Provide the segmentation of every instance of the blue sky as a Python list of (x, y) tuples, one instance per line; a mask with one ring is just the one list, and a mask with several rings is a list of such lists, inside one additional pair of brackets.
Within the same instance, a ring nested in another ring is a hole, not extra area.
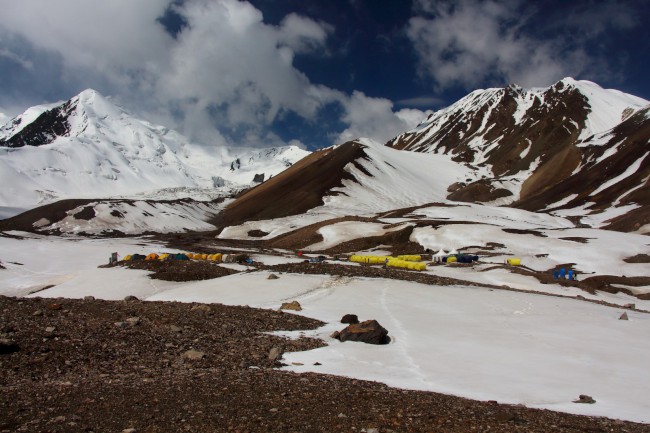
[(67, 99), (86, 88), (93, 88), (117, 101), (138, 117), (176, 129), (204, 145), (236, 145), (259, 146), (297, 144), (313, 150), (363, 135), (382, 142), (416, 125), (430, 111), (449, 105), (474, 89), (518, 84), (524, 87), (545, 87), (568, 75), (650, 99), (647, 64), (650, 47), (650, 3), (644, 0), (616, 1), (542, 1), (326, 0), (314, 1), (292, 0), (166, 0), (89, 2), (85, 0), (30, 0), (0, 2), (0, 112), (12, 116), (35, 104)]

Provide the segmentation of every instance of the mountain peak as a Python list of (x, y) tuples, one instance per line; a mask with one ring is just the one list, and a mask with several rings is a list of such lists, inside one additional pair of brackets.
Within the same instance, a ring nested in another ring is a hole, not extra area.
[(93, 89), (89, 88), (80, 92), (80, 93), (71, 99), (76, 99), (80, 101), (88, 102), (92, 101), (96, 98), (106, 99), (99, 92)]
[[(549, 87), (519, 90), (518, 86), (511, 85), (503, 89), (489, 89), (473, 92), (450, 106), (433, 113), (424, 123), (386, 143), (389, 147), (427, 153), (444, 153), (475, 171), (471, 179), (456, 185), (448, 198), (455, 200), (487, 202), (500, 205), (525, 203), (531, 208), (543, 208), (557, 197), (543, 195), (545, 191), (558, 191), (568, 178), (586, 180), (576, 174), (617, 153), (622, 141), (622, 131), (630, 131), (630, 124), (621, 127), (615, 134), (610, 131), (626, 119), (645, 120), (640, 116), (631, 117), (648, 105), (648, 101), (617, 90), (605, 89), (593, 82), (566, 77)], [(619, 162), (611, 162), (611, 171), (601, 177), (615, 183), (616, 176), (627, 179), (629, 188), (638, 188), (637, 177), (618, 169), (625, 166)], [(645, 155), (643, 147), (628, 146), (625, 153), (630, 161), (641, 161)], [(632, 135), (638, 141), (647, 140), (645, 132), (637, 128)], [(562, 199), (574, 193), (562, 190)], [(603, 206), (607, 198), (602, 193), (599, 197)], [(598, 184), (591, 178), (586, 184)], [(619, 198), (628, 190), (621, 189)]]

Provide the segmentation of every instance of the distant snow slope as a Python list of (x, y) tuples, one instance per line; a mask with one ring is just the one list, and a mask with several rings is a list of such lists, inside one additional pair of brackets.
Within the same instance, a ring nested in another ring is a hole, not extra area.
[[(83, 233), (92, 235), (121, 233), (130, 235), (141, 234), (147, 232), (168, 233), (190, 231), (204, 231), (215, 230), (214, 226), (206, 222), (211, 217), (219, 212), (224, 205), (221, 203), (186, 199), (171, 202), (150, 200), (93, 202), (72, 208), (63, 219), (53, 222), (43, 219), (34, 224), (38, 230), (57, 231), (69, 234)], [(92, 214), (92, 218), (81, 218), (77, 216), (84, 211)]]
[(0, 128), (0, 207), (29, 208), (63, 198), (94, 198), (136, 194), (141, 192), (180, 187), (199, 188), (228, 187), (239, 189), (250, 186), (256, 176), (258, 182), (280, 172), (309, 153), (294, 146), (265, 149), (251, 149), (216, 147), (208, 148), (190, 143), (187, 138), (172, 130), (133, 117), (94, 90), (85, 90), (71, 100), (61, 103), (32, 107)]
[(363, 144), (366, 157), (356, 160), (356, 164), (349, 163), (345, 168), (352, 178), (343, 180), (343, 186), (332, 190), (333, 194), (325, 198), (325, 207), (343, 215), (376, 213), (433, 202), (446, 201), (447, 189), (450, 184), (464, 180), (472, 171), (465, 166), (454, 162), (448, 155), (428, 154), (399, 151), (382, 145), (370, 139), (363, 138), (356, 141)]

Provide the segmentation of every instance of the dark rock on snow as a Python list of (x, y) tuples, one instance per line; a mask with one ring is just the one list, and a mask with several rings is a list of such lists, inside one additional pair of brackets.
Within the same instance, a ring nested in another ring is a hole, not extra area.
[(591, 396), (587, 395), (580, 395), (578, 399), (573, 401), (574, 403), (593, 404), (596, 402)]
[(388, 331), (384, 328), (375, 320), (368, 320), (357, 324), (352, 324), (340, 331), (338, 338), (341, 342), (348, 341), (355, 341), (378, 345), (387, 344), (391, 341), (388, 335)]
[(340, 322), (346, 324), (358, 324), (359, 322), (358, 316), (353, 314), (345, 314), (342, 318)]

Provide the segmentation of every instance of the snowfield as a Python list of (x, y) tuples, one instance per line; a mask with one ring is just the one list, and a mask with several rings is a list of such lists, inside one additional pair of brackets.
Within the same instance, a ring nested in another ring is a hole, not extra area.
[[(250, 271), (211, 280), (180, 283), (148, 279), (146, 272), (121, 268), (99, 268), (114, 250), (121, 254), (171, 250), (144, 238), (132, 239), (92, 239), (72, 237), (47, 237), (12, 232), (25, 238), (0, 237), (0, 260), (6, 269), (0, 271), (0, 295), (80, 298), (89, 295), (104, 299), (122, 299), (129, 294), (148, 300), (219, 303), (277, 309), (283, 301), (298, 300), (303, 307), (301, 314), (324, 321), (328, 324), (316, 331), (286, 334), (293, 337), (304, 334), (323, 338), (329, 346), (307, 352), (284, 354), (285, 369), (333, 374), (379, 381), (396, 387), (442, 392), (476, 399), (523, 404), (534, 407), (650, 423), (650, 401), (645, 397), (650, 383), (650, 347), (646, 343), (650, 330), (650, 314), (627, 310), (629, 321), (617, 320), (624, 309), (572, 299), (576, 294), (620, 304), (635, 302), (639, 309), (650, 310), (650, 301), (643, 301), (620, 294), (589, 295), (576, 289), (536, 283), (531, 278), (501, 270), (484, 272), (479, 268), (430, 267), (427, 272), (469, 280), (553, 293), (559, 296), (508, 291), (474, 286), (434, 286), (389, 279), (350, 278), (327, 275), (281, 274), (278, 280), (267, 280), (268, 273), (237, 265), (238, 269)], [(346, 313), (357, 314), (361, 320), (375, 319), (388, 329), (392, 342), (384, 347), (350, 342), (342, 343), (329, 337), (331, 333), (344, 327), (338, 320)], [(299, 262), (294, 255), (254, 254), (255, 259), (268, 264)], [(346, 225), (334, 225), (329, 230), (341, 229), (340, 234), (332, 237), (341, 240), (359, 233)], [(571, 403), (581, 394), (591, 395), (598, 403), (591, 405)], [(565, 254), (588, 260), (587, 250), (566, 248)]]

